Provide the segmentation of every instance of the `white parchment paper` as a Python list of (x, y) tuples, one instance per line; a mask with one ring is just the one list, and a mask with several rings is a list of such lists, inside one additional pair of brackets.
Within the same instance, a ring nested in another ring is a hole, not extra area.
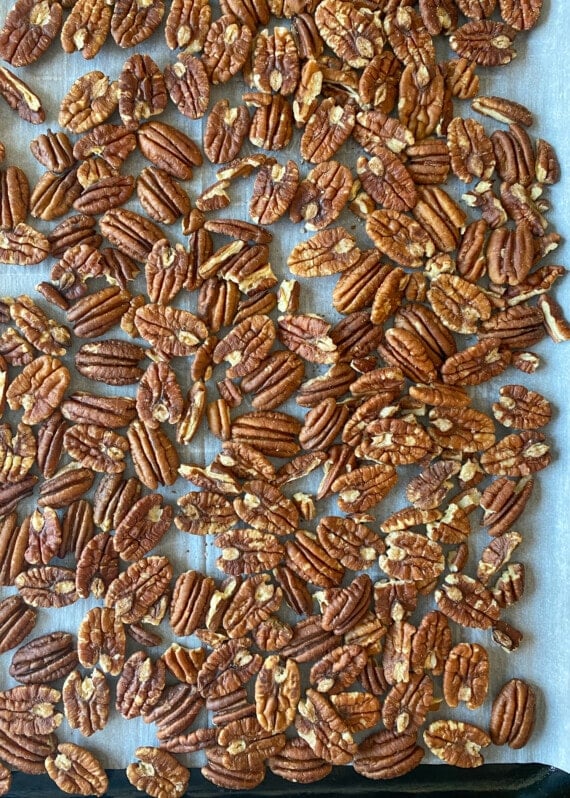
[[(509, 655), (490, 642), (488, 634), (473, 632), (464, 636), (487, 646), (492, 658), (491, 697), (506, 680), (516, 675), (529, 681), (537, 690), (539, 697), (535, 734), (528, 745), (520, 751), (491, 748), (484, 753), (486, 762), (539, 762), (570, 770), (570, 669), (569, 662), (570, 570), (570, 410), (568, 401), (570, 346), (555, 345), (549, 338), (535, 347), (543, 362), (535, 375), (527, 376), (513, 370), (477, 391), (476, 406), (488, 411), (501, 383), (520, 382), (547, 395), (556, 410), (547, 432), (555, 458), (550, 468), (538, 476), (532, 499), (516, 527), (525, 537), (514, 558), (525, 563), (528, 583), (524, 599), (505, 613), (505, 618), (525, 634), (520, 649)], [(545, 0), (541, 22), (533, 32), (517, 36), (518, 58), (507, 67), (481, 71), (481, 94), (494, 94), (514, 99), (528, 106), (536, 120), (530, 135), (547, 139), (555, 146), (562, 166), (562, 181), (546, 192), (552, 203), (550, 226), (567, 239), (570, 229), (570, 90), (568, 80), (569, 8), (565, 0)], [(87, 62), (78, 54), (64, 56), (57, 42), (39, 62), (17, 73), (41, 95), (48, 115), (44, 126), (34, 127), (24, 123), (0, 103), (0, 137), (7, 149), (6, 163), (23, 166), (32, 184), (43, 171), (29, 153), (29, 141), (49, 127), (56, 131), (59, 100), (79, 75), (97, 68), (116, 78), (130, 51), (121, 51), (110, 41), (97, 59)], [(121, 767), (131, 761), (136, 746), (155, 743), (154, 728), (137, 721), (125, 721), (113, 711), (109, 725), (86, 743), (109, 767)], [(188, 568), (205, 569), (220, 579), (214, 563), (219, 553), (208, 539), (194, 539), (172, 529), (156, 551), (174, 558), (176, 574)], [(28, 293), (45, 307), (34, 286), (49, 276), (52, 260), (32, 268), (0, 267), (0, 295)], [(280, 279), (288, 277), (285, 260), (294, 242), (309, 235), (285, 221), (273, 227), (272, 266)], [(303, 281), (301, 311), (320, 312), (335, 321), (330, 295), (335, 280)], [(56, 628), (76, 632), (79, 621), (94, 601), (81, 601), (56, 615), (41, 610), (34, 636)], [(219, 449), (219, 442), (201, 433), (182, 454), (185, 461), (202, 464)], [(165, 46), (162, 29), (134, 51), (151, 54), (161, 68), (175, 59)], [(246, 218), (252, 181), (237, 183), (232, 189), (232, 204), (224, 215)], [(188, 122), (171, 105), (161, 119), (179, 126), (199, 141), (204, 121)], [(192, 199), (215, 180), (214, 168), (207, 163), (186, 186)], [(488, 727), (490, 707), (489, 700), (479, 712), (457, 709), (452, 716)], [(362, 223), (347, 210), (339, 220), (355, 233), (362, 246), (368, 246)], [(552, 293), (563, 306), (570, 309), (570, 278), (560, 280)], [(227, 95), (237, 104), (243, 85), (215, 88), (211, 103)], [(381, 519), (404, 504), (403, 493), (394, 492), (378, 514)], [(474, 529), (472, 565), (489, 540), (484, 530)], [(0, 690), (15, 684), (7, 673), (12, 651), (0, 659)], [(568, 246), (563, 244), (546, 262), (565, 264), (568, 259)], [(72, 390), (97, 390), (95, 386), (74, 373)], [(190, 489), (182, 480), (164, 493), (171, 500)], [(85, 743), (64, 721), (59, 737)], [(123, 170), (135, 174), (145, 163), (131, 156)], [(352, 143), (338, 155), (353, 164), (357, 148)], [(195, 298), (179, 298), (176, 304), (194, 309)], [(181, 238), (179, 224), (167, 230), (169, 239)], [(0, 0), (0, 16), (3, 20), (10, 3)], [(499, 125), (480, 117), (489, 133)], [(39, 229), (48, 230), (55, 225), (32, 221)], [(178, 364), (181, 375), (187, 380), (187, 366)], [(134, 385), (120, 391), (134, 396)], [(283, 409), (299, 413), (293, 402)], [(169, 630), (161, 625), (166, 647)], [(322, 513), (335, 513), (334, 503)], [(247, 143), (242, 153), (253, 151)], [(187, 765), (199, 760), (187, 757)], [(3, 588), (2, 596), (14, 591)], [(191, 645), (196, 641), (185, 639), (184, 644)], [(466, 103), (460, 112), (469, 113)], [(303, 164), (303, 176), (310, 170)], [(278, 153), (281, 163), (287, 157)]]

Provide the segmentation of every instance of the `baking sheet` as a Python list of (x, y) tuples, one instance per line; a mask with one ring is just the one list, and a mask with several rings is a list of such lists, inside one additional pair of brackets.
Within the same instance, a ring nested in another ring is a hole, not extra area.
[[(570, 493), (569, 412), (567, 399), (570, 346), (556, 345), (548, 339), (533, 348), (542, 358), (541, 368), (530, 377), (512, 369), (477, 392), (476, 406), (489, 408), (503, 382), (521, 382), (550, 398), (556, 411), (546, 431), (553, 447), (554, 463), (538, 477), (532, 499), (516, 526), (525, 539), (513, 559), (524, 561), (527, 572), (527, 587), (523, 600), (505, 613), (504, 617), (525, 634), (520, 650), (508, 655), (492, 643), (486, 632), (467, 632), (463, 637), (486, 645), (492, 658), (490, 696), (494, 696), (502, 683), (515, 675), (535, 685), (540, 695), (535, 733), (527, 746), (519, 751), (491, 747), (484, 752), (486, 762), (542, 762), (570, 771), (570, 683), (568, 661), (570, 554), (568, 546), (568, 497)], [(569, 25), (567, 4), (545, 0), (541, 22), (533, 32), (517, 36), (517, 59), (507, 67), (481, 71), (481, 94), (496, 94), (519, 101), (535, 113), (536, 123), (530, 130), (532, 137), (543, 137), (554, 145), (562, 166), (562, 181), (545, 192), (552, 202), (549, 227), (567, 238), (570, 225), (570, 185), (567, 175), (570, 162), (570, 94), (567, 65)], [(40, 93), (47, 112), (46, 125), (35, 127), (22, 122), (2, 104), (0, 108), (0, 137), (7, 149), (6, 164), (23, 166), (32, 184), (43, 171), (28, 151), (28, 142), (49, 127), (56, 131), (59, 101), (75, 79), (91, 69), (100, 69), (116, 79), (123, 62), (133, 51), (121, 51), (110, 42), (94, 61), (85, 62), (79, 53), (64, 58), (57, 42), (43, 59), (18, 74)], [(113, 711), (107, 728), (86, 741), (63, 723), (58, 736), (88, 746), (109, 768), (125, 767), (137, 746), (155, 744), (154, 729), (139, 721), (125, 721)], [(176, 574), (188, 568), (206, 569), (219, 579), (223, 576), (214, 566), (218, 552), (209, 541), (184, 535), (173, 528), (156, 551), (174, 557)], [(51, 261), (29, 268), (0, 266), (0, 295), (28, 293), (45, 306), (33, 287), (41, 280), (49, 278)], [(274, 226), (271, 263), (280, 280), (288, 276), (284, 261), (294, 242), (309, 235), (283, 221)], [(96, 601), (81, 601), (50, 619), (50, 613), (42, 610), (33, 636), (58, 628), (75, 632), (83, 615)], [(333, 321), (330, 310), (330, 294), (335, 278), (322, 281), (303, 281), (301, 311), (321, 312)], [(185, 451), (185, 461), (203, 464), (219, 449), (218, 442), (201, 433)], [(232, 187), (232, 204), (222, 215), (245, 218), (252, 179)], [(134, 52), (150, 52), (161, 68), (174, 59), (163, 43), (162, 29)], [(171, 106), (160, 119), (177, 125), (199, 141), (203, 121), (188, 122)], [(186, 187), (192, 199), (215, 180), (213, 166), (205, 164)], [(454, 710), (449, 716), (488, 726), (490, 701), (480, 711)], [(362, 222), (346, 211), (339, 221), (354, 233), (362, 246), (368, 246)], [(552, 293), (562, 305), (570, 309), (570, 278), (560, 280)], [(404, 504), (403, 493), (393, 492), (379, 510), (380, 519)], [(14, 685), (7, 672), (12, 651), (0, 659), (0, 690)], [(214, 89), (210, 106), (223, 96), (239, 101), (232, 84)], [(472, 549), (478, 552), (489, 542), (485, 531), (474, 530)], [(568, 246), (563, 244), (546, 262), (564, 264), (568, 259)], [(171, 500), (190, 489), (181, 479), (164, 493)], [(74, 374), (73, 390), (96, 390), (96, 386)], [(130, 157), (124, 170), (135, 172), (143, 162)], [(196, 300), (186, 297), (176, 303), (193, 310)], [(166, 228), (169, 239), (176, 240), (180, 225)], [(343, 150), (352, 164), (357, 147), (351, 145)], [(0, 0), (0, 15), (3, 19), (11, 3)], [(167, 624), (161, 625), (165, 646), (169, 643)], [(199, 757), (181, 757), (188, 764), (199, 764)], [(33, 222), (39, 229), (48, 230), (55, 225)], [(480, 118), (489, 132), (496, 123)], [(334, 503), (322, 509), (323, 514), (336, 511)], [(286, 404), (284, 410), (299, 412), (293, 403)], [(135, 395), (132, 385), (120, 393)], [(286, 156), (278, 153), (277, 158), (284, 163)], [(2, 596), (14, 591), (3, 588)], [(248, 144), (242, 152), (254, 151)], [(207, 720), (204, 714), (194, 724)], [(427, 756), (424, 762), (438, 761)], [(303, 176), (310, 170), (303, 165)]]

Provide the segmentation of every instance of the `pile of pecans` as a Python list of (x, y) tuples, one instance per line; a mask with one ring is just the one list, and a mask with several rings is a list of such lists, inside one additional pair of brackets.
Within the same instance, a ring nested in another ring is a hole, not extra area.
[[(419, 765), (426, 750), (459, 767), (477, 767), (488, 744), (523, 747), (532, 732), (536, 695), (524, 680), (512, 678), (489, 700), (490, 655), (482, 644), (460, 639), (465, 629), (487, 630), (492, 641), (513, 652), (523, 637), (504, 617), (524, 593), (525, 565), (510, 561), (524, 536), (513, 528), (531, 495), (535, 476), (552, 458), (542, 430), (552, 415), (547, 398), (517, 382), (491, 383), (496, 400), (486, 412), (473, 406), (473, 388), (513, 369), (532, 374), (540, 364), (531, 347), (548, 334), (556, 342), (570, 339), (570, 328), (548, 291), (566, 269), (541, 262), (561, 241), (548, 227), (545, 188), (560, 178), (556, 156), (548, 141), (529, 137), (530, 110), (506, 98), (479, 95), (478, 68), (510, 63), (516, 37), (537, 24), (543, 0), (221, 0), (219, 8), (203, 0), (150, 0), (16, 0), (0, 32), (0, 95), (27, 123), (42, 124), (46, 117), (40, 96), (12, 70), (33, 64), (59, 38), (67, 57), (95, 58), (110, 36), (121, 49), (145, 43), (156, 53), (162, 33), (177, 58), (162, 70), (151, 56), (137, 52), (126, 59), (116, 80), (95, 69), (76, 80), (60, 103), (57, 132), (48, 129), (30, 142), (31, 155), (47, 170), (32, 188), (20, 165), (0, 170), (0, 264), (51, 268), (37, 287), (41, 300), (25, 295), (0, 300), (0, 406), (11, 420), (0, 425), (0, 584), (9, 588), (0, 604), (0, 653), (12, 651), (9, 672), (20, 685), (0, 691), (0, 795), (10, 788), (10, 769), (49, 774), (64, 792), (103, 795), (108, 787), (104, 766), (88, 748), (55, 736), (63, 721), (86, 738), (105, 728), (111, 711), (155, 725), (157, 745), (138, 747), (126, 776), (150, 796), (183, 796), (190, 772), (175, 756), (204, 751), (203, 776), (224, 789), (254, 789), (268, 769), (291, 782), (313, 783), (346, 763), (370, 779), (395, 778)], [(160, 552), (164, 542), (187, 535), (210, 537), (220, 552), (213, 576)], [(271, 225), (286, 216), (306, 229), (281, 269), (270, 265)], [(330, 299), (340, 321), (300, 310), (311, 279), (339, 274)], [(32, 636), (39, 611), (49, 613), (57, 630), (59, 609), (90, 601), (77, 631)], [(250, 178), (249, 220), (227, 216), (236, 182)], [(208, 462), (194, 462), (192, 445), (205, 423), (220, 447)], [(204, 162), (218, 165), (216, 180), (191, 201), (187, 188)], [(487, 728), (439, 712), (442, 706), (471, 710), (490, 705)], [(209, 95), (231, 80), (245, 89), (238, 107)], [(383, 501), (399, 483), (407, 504), (387, 513)], [(187, 132), (188, 120), (206, 119), (199, 146)], [(177, 125), (159, 121), (170, 100), (180, 114)], [(129, 174), (128, 158), (144, 157), (149, 166)], [(438, 60), (435, 41), (452, 49), (449, 60)], [(472, 112), (503, 125), (490, 133)], [(486, 528), (487, 540), (471, 531), (475, 521)], [(336, 222), (344, 212), (355, 234)], [(452, 182), (467, 184), (459, 199)]]

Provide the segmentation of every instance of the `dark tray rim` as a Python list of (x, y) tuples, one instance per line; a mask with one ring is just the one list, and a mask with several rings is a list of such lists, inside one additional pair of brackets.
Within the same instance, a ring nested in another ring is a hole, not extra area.
[[(451, 795), (455, 798), (477, 794), (510, 798), (567, 798), (570, 794), (570, 774), (550, 766), (539, 764), (518, 764), (504, 765), (491, 764), (465, 772), (446, 765), (422, 765), (409, 774), (394, 780), (374, 781), (361, 777), (350, 768), (336, 767), (327, 779), (310, 785), (301, 785), (287, 782), (269, 773), (261, 786), (252, 791), (225, 791), (207, 781), (196, 767), (192, 769), (189, 787), (185, 795), (189, 798), (209, 798), (213, 796), (253, 796), (257, 798), (275, 798), (294, 794), (297, 798), (348, 796), (352, 790), (357, 796), (390, 795), (400, 798), (416, 796), (430, 797)], [(47, 776), (31, 776), (14, 772), (12, 786), (6, 798), (60, 798), (63, 794)], [(104, 798), (133, 798), (141, 795), (128, 781), (123, 770), (109, 770), (109, 787)]]

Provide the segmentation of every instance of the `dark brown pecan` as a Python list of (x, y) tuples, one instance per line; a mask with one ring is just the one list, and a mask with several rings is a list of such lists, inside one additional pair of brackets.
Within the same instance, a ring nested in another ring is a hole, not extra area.
[(401, 733), (385, 730), (369, 736), (360, 744), (354, 758), (354, 767), (357, 772), (371, 779), (385, 779), (394, 778), (409, 772), (417, 766), (423, 758), (425, 752), (417, 743), (416, 733), (408, 732)]
[(344, 572), (344, 567), (318, 542), (313, 534), (305, 531), (298, 531), (294, 540), (290, 540), (286, 544), (287, 564), (294, 572), (307, 581), (324, 588), (336, 587), (341, 582)]
[(62, 690), (65, 717), (72, 729), (78, 729), (83, 736), (88, 737), (106, 727), (109, 713), (110, 697), (110, 688), (104, 675), (96, 669), (91, 674), (83, 677), (78, 670), (72, 671), (65, 681)]
[(498, 403), (493, 404), (493, 415), (503, 426), (521, 429), (537, 429), (549, 423), (551, 416), (551, 409), (549, 401), (536, 391), (532, 391), (521, 385), (505, 385), (499, 390), (500, 398)]
[(138, 365), (145, 355), (145, 350), (141, 347), (132, 343), (115, 339), (107, 339), (99, 342), (83, 344), (75, 356), (75, 364), (78, 371), (83, 375), (95, 381), (113, 385), (124, 385), (139, 382), (144, 372)]
[(149, 366), (142, 377), (137, 391), (136, 406), (139, 418), (148, 428), (158, 428), (160, 424), (166, 422), (175, 425), (181, 418), (184, 404), (182, 393), (178, 385), (175, 374), (167, 363), (160, 361)]
[(10, 314), (11, 318), (29, 343), (45, 354), (60, 356), (64, 355), (70, 344), (70, 335), (68, 329), (49, 318), (29, 296), (21, 295), (9, 302)]
[(509, 529), (523, 511), (530, 496), (534, 485), (534, 480), (527, 476), (515, 483), (503, 476), (492, 482), (481, 495), (480, 506), (485, 510), (482, 523), (488, 527), (488, 533), (493, 536), (501, 535)]
[(254, 411), (237, 417), (232, 424), (232, 441), (249, 444), (268, 456), (291, 457), (299, 451), (298, 435), (302, 424), (291, 415), (277, 411)]
[(252, 675), (258, 672), (264, 659), (258, 654), (252, 654), (249, 650), (249, 642), (243, 638), (236, 638), (224, 642), (208, 656), (198, 672), (197, 681), (198, 690), (202, 696), (210, 698), (218, 698), (226, 696), (237, 690), (250, 679)]
[(19, 734), (15, 732), (10, 732), (0, 729), (0, 750), (3, 760), (14, 768), (31, 775), (37, 775), (46, 773), (45, 758), (57, 749), (57, 737), (53, 732), (47, 735), (39, 734)]
[(518, 30), (530, 30), (536, 25), (542, 10), (542, 0), (499, 0), (499, 5), (501, 17), (507, 24)]
[(0, 484), (11, 483), (16, 483), (25, 478), (36, 458), (36, 445), (31, 428), (24, 424), (19, 423), (15, 436), (8, 424), (0, 424), (0, 457), (3, 461), (0, 467)]
[(27, 605), (19, 595), (15, 595), (4, 598), (0, 603), (0, 653), (4, 653), (20, 644), (24, 639), (34, 628), (36, 620), (36, 610)]
[(19, 223), (13, 230), (5, 231), (0, 231), (0, 263), (26, 266), (39, 263), (44, 260), (50, 251), (50, 244), (47, 238), (41, 233), (24, 223)]
[(503, 685), (493, 702), (490, 725), (490, 733), (492, 741), (495, 745), (502, 745), (507, 744), (514, 749), (522, 748), (528, 741), (532, 733), (535, 716), (536, 696), (534, 691), (527, 683), (520, 679), (513, 679)]
[(420, 673), (424, 670), (429, 671), (435, 676), (443, 674), (445, 664), (452, 645), (451, 632), (446, 616), (435, 610), (426, 614), (422, 619), (412, 640), (412, 666), (414, 673)]
[(95, 607), (87, 612), (78, 629), (78, 653), (79, 661), (85, 668), (93, 668), (97, 666), (105, 673), (115, 676), (119, 675), (122, 671), (125, 656), (126, 638), (123, 624), (115, 615), (114, 610), (110, 608)]
[(138, 651), (125, 661), (121, 675), (117, 684), (117, 689), (115, 706), (122, 716), (128, 719), (140, 716), (142, 712), (149, 709), (157, 703), (165, 686), (165, 664), (159, 659), (154, 662), (143, 651)]
[(338, 494), (338, 506), (344, 512), (364, 512), (374, 506), (382, 500), (396, 483), (397, 475), (394, 467), (387, 464), (377, 464), (375, 465), (365, 465), (337, 477), (331, 485), (331, 490)]
[(177, 357), (186, 356), (194, 353), (202, 341), (206, 339), (208, 332), (206, 325), (196, 316), (188, 311), (158, 304), (148, 304), (138, 308), (135, 314), (136, 325), (140, 334), (163, 355), (170, 357)]
[[(74, 201), (73, 206), (77, 211), (99, 215), (124, 204), (130, 197), (133, 192), (135, 184), (135, 179), (131, 175), (121, 176), (112, 174), (95, 180), (85, 187), (79, 197)], [(103, 160), (98, 163), (105, 163)]]
[(71, 457), (87, 467), (97, 472), (108, 473), (121, 473), (125, 467), (124, 459), (128, 451), (128, 443), (125, 438), (113, 430), (93, 424), (75, 424), (64, 433), (64, 448)]
[[(162, 73), (157, 65), (149, 55), (133, 54), (123, 65), (118, 82), (118, 107), (122, 122), (128, 128), (136, 127), (140, 121), (161, 114), (165, 109), (167, 102), (167, 94), (166, 85)], [(136, 4), (139, 0), (133, 0)]]
[(142, 713), (143, 719), (146, 723), (155, 723), (157, 727), (157, 736), (159, 740), (168, 740), (186, 729), (193, 721), (204, 705), (204, 700), (199, 694), (194, 686), (179, 684), (167, 686), (163, 691), (158, 701), (153, 706), (145, 706)]
[(179, 636), (192, 635), (204, 621), (209, 602), (215, 589), (214, 580), (210, 577), (205, 577), (197, 571), (186, 571), (181, 574), (176, 581), (174, 588), (170, 605), (170, 624), (175, 633)]
[(154, 244), (164, 238), (162, 231), (148, 219), (128, 209), (119, 208), (107, 211), (100, 221), (101, 231), (107, 240), (116, 246), (119, 251), (139, 261), (146, 261)]
[(316, 782), (326, 777), (331, 771), (332, 765), (316, 755), (308, 744), (300, 738), (288, 739), (281, 751), (268, 759), (268, 765), (273, 773), (288, 781), (298, 784), (307, 784)]
[(203, 62), (210, 79), (213, 84), (225, 83), (243, 67), (249, 54), (252, 40), (252, 30), (231, 14), (224, 14), (209, 26), (203, 48)]
[(178, 454), (169, 438), (160, 428), (156, 429), (150, 428), (140, 421), (135, 421), (129, 427), (127, 435), (131, 449), (131, 456), (138, 476), (142, 483), (152, 490), (157, 488), (158, 484), (171, 485), (176, 481), (179, 462)]
[(432, 705), (433, 699), (433, 687), (431, 679), (427, 676), (421, 673), (413, 674), (407, 683), (400, 683), (393, 686), (386, 696), (382, 710), (382, 719), (387, 729), (399, 734), (404, 732), (411, 733), (415, 729), (422, 725)]
[(140, 747), (135, 750), (135, 756), (139, 759), (139, 763), (131, 763), (127, 768), (127, 777), (130, 783), (139, 790), (143, 790), (149, 795), (162, 795), (174, 798), (181, 798), (185, 792), (190, 776), (189, 770), (179, 763), (174, 756), (163, 750), (151, 747)]
[(300, 144), (300, 151), (303, 158), (314, 164), (329, 160), (349, 137), (355, 125), (355, 107), (350, 102), (345, 106), (337, 105), (334, 98), (330, 97), (323, 100), (309, 119), (304, 129)]
[(431, 752), (444, 761), (457, 767), (468, 768), (476, 767), (483, 764), (483, 758), (480, 753), (480, 749), (489, 745), (491, 740), (487, 733), (480, 728), (471, 724), (458, 721), (441, 719), (433, 722), (423, 733), (424, 740)]
[(3, 27), (0, 33), (0, 56), (16, 67), (29, 65), (37, 60), (49, 47), (57, 35), (61, 26), (62, 18), (62, 8), (60, 2), (38, 2), (38, 0), (17, 0), (5, 19)]
[(335, 161), (327, 161), (316, 166), (299, 185), (290, 207), (290, 217), (293, 222), (298, 222), (304, 219), (306, 230), (320, 230), (326, 227), (339, 216), (349, 198), (353, 182), (352, 174), (347, 167)]
[(353, 643), (338, 646), (323, 656), (312, 665), (309, 676), (310, 684), (314, 686), (319, 693), (337, 693), (346, 689), (358, 678), (368, 659), (368, 653), (362, 646)]
[(300, 357), (294, 353), (283, 352), (279, 351), (271, 354), (261, 362), (257, 368), (252, 371), (242, 379), (241, 386), (243, 392), (253, 392), (252, 404), (256, 409), (265, 410), (273, 410), (281, 404), (295, 392), (301, 384), (304, 372), (304, 365)]
[[(385, 547), (381, 538), (364, 524), (357, 522), (350, 518), (343, 518), (332, 516), (320, 518), (317, 528), (317, 535), (320, 543), (332, 556), (337, 557), (344, 566), (356, 571), (370, 567), (379, 555), (383, 553)], [(353, 584), (358, 585), (363, 576), (357, 578)], [(341, 616), (347, 610), (346, 606), (341, 613)], [(339, 617), (334, 623), (341, 622)], [(368, 584), (364, 579), (364, 585)]]
[(63, 516), (61, 541), (58, 556), (63, 559), (68, 553), (73, 553), (77, 560), (79, 559), (84, 549), (93, 536), (94, 532), (93, 512), (91, 502), (85, 499), (78, 499), (70, 504)]
[(114, 5), (111, 23), (111, 33), (116, 43), (123, 48), (130, 48), (146, 40), (159, 26), (164, 14), (165, 6), (164, 0), (151, 0), (147, 2), (140, 0), (117, 0)]
[(34, 565), (47, 564), (58, 552), (61, 544), (62, 534), (59, 518), (53, 509), (46, 507), (42, 513), (38, 508), (32, 514), (25, 517), (22, 523), (21, 532), (26, 532), (28, 539), (28, 544), (24, 555), (27, 562)]
[(458, 623), (465, 626), (486, 629), (490, 628), (499, 619), (500, 609), (493, 596), (480, 582), (463, 574), (452, 574), (446, 575), (445, 582), (435, 594), (436, 601), (441, 612), (454, 620)]
[(186, 135), (172, 126), (156, 121), (152, 121), (140, 126), (136, 134), (140, 150), (154, 165), (165, 170), (178, 179), (187, 180), (192, 177), (192, 167), (202, 163), (202, 156), (196, 144)]
[(102, 236), (95, 232), (94, 229), (96, 222), (95, 218), (82, 214), (78, 214), (67, 218), (54, 228), (47, 239), (51, 248), (51, 254), (55, 257), (62, 257), (68, 249), (78, 244), (84, 243), (96, 249), (102, 243)]
[(109, 286), (76, 301), (67, 314), (68, 320), (72, 323), (75, 334), (83, 338), (91, 338), (101, 335), (109, 330), (118, 323), (128, 308), (131, 295), (126, 291), (121, 289), (117, 286)]
[(485, 19), (469, 22), (457, 29), (450, 37), (450, 47), (461, 56), (483, 66), (495, 66), (507, 64), (515, 57), (515, 51), (512, 45), (516, 35), (516, 30), (502, 22), (497, 22)]
[(105, 606), (114, 607), (116, 615), (125, 623), (131, 623), (140, 620), (148, 611), (151, 606), (167, 591), (172, 575), (172, 567), (166, 557), (160, 556), (146, 557), (132, 564), (110, 584), (105, 596)]
[(162, 497), (158, 494), (148, 494), (137, 501), (117, 526), (113, 542), (115, 548), (123, 560), (131, 561), (140, 559), (158, 544), (170, 526), (174, 512), (170, 505), (162, 506)]
[(261, 32), (255, 39), (252, 56), (252, 66), (250, 84), (261, 91), (275, 91), (287, 96), (295, 91), (299, 78), (300, 71), (298, 50), (293, 36), (287, 28), (276, 27), (271, 35), (266, 31)]
[(72, 635), (62, 632), (54, 632), (34, 639), (18, 649), (13, 656), (9, 671), (11, 676), (24, 684), (39, 684), (54, 681), (68, 674), (76, 666), (78, 661)]
[(167, 90), (172, 101), (183, 115), (191, 119), (197, 119), (203, 117), (208, 107), (210, 98), (210, 86), (207, 72), (202, 61), (186, 52), (180, 54), (177, 61), (171, 65), (167, 65), (164, 70), (164, 78)]
[(61, 409), (63, 417), (71, 421), (97, 425), (101, 427), (114, 428), (126, 426), (136, 417), (135, 400), (128, 397), (109, 397), (99, 396), (85, 392), (76, 392), (62, 402)]
[(237, 157), (250, 126), (250, 118), (246, 106), (230, 107), (228, 100), (220, 100), (213, 107), (209, 114), (204, 133), (204, 151), (209, 160), (213, 163), (227, 163)]
[(0, 229), (5, 230), (13, 228), (18, 224), (25, 222), (28, 214), (30, 202), (30, 188), (26, 175), (19, 167), (10, 166), (0, 172)]
[(93, 500), (95, 524), (106, 532), (116, 528), (139, 497), (142, 489), (141, 483), (134, 477), (125, 481), (118, 475), (106, 475), (99, 484)]
[(91, 469), (81, 466), (77, 463), (72, 463), (59, 470), (56, 474), (41, 485), (38, 506), (59, 509), (67, 507), (75, 500), (81, 498), (90, 488), (93, 483), (95, 475)]
[(509, 364), (511, 359), (511, 354), (509, 350), (500, 348), (501, 342), (498, 337), (487, 337), (475, 344), (447, 358), (441, 368), (441, 375), (444, 383), (454, 386), (478, 385), (503, 372)]
[[(41, 100), (24, 81), (19, 78), (5, 67), (0, 67), (0, 95), (17, 114), (22, 119), (33, 124), (40, 124), (44, 122), (45, 118), (45, 111), (42, 105)], [(1, 47), (1, 32), (0, 34), (0, 49)]]
[(298, 512), (293, 503), (282, 494), (280, 490), (262, 479), (245, 482), (242, 489), (245, 494), (243, 498), (236, 498), (233, 503), (233, 507), (238, 516), (246, 523), (257, 529), (265, 530), (280, 535), (294, 533), (297, 529), (299, 518)]

